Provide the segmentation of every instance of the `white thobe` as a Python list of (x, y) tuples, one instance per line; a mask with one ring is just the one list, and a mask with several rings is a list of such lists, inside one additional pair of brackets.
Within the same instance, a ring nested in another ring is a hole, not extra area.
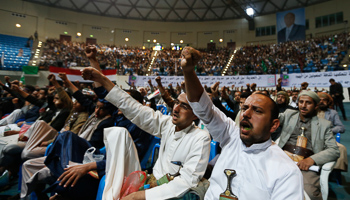
[(192, 187), (196, 187), (204, 174), (208, 164), (210, 148), (210, 137), (209, 133), (200, 129), (193, 124), (183, 130), (175, 132), (175, 126), (172, 122), (172, 117), (161, 113), (143, 105), (138, 102), (125, 92), (116, 86), (108, 94), (105, 99), (119, 108), (130, 121), (148, 133), (160, 138), (161, 138), (161, 142), (159, 152), (159, 156), (153, 169), (153, 175), (158, 179), (162, 177), (167, 173), (174, 174), (181, 168), (170, 161), (180, 161), (183, 166), (180, 171), (180, 175), (170, 182), (145, 191), (146, 199), (152, 200), (176, 198), (180, 197)]
[(294, 108), (298, 108), (298, 103), (296, 100), (295, 102), (292, 100), (291, 100), (289, 105)]
[(221, 154), (213, 170), (210, 180), (210, 185), (204, 199), (212, 200), (219, 199), (220, 194), (226, 190), (227, 184), (227, 179), (224, 173), (224, 169), (232, 169), (236, 171), (236, 175), (233, 179), (231, 183), (232, 192), (241, 200), (262, 199), (291, 199), (289, 200), (303, 199), (303, 178), (299, 169), (287, 155), (274, 143), (270, 139), (264, 143), (254, 144), (250, 147), (246, 147), (240, 138), (240, 132), (239, 128), (234, 121), (227, 117), (213, 105), (207, 94), (204, 92), (201, 97), (199, 102), (189, 102), (195, 114), (204, 122), (214, 140), (219, 142), (222, 149)]

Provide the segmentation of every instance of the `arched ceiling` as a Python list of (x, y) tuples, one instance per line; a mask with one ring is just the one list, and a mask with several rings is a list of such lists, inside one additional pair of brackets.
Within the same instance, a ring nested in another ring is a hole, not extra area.
[(304, 7), (323, 2), (330, 1), (328, 0), (24, 0), (24, 1), (36, 3), (58, 8), (60, 8), (79, 12), (126, 19), (132, 19), (154, 21), (176, 21), (180, 22), (195, 21), (204, 21), (221, 20), (245, 18), (250, 19), (245, 13), (246, 8), (250, 7), (255, 10), (255, 16), (265, 15), (295, 8)]

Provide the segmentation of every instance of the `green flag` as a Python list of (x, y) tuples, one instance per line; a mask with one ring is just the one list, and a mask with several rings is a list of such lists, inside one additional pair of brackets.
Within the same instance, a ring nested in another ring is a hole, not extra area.
[(25, 82), (25, 78), (24, 74), (25, 74), (23, 71), (20, 79), (20, 83), (23, 85), (27, 84)]
[(267, 68), (264, 61), (262, 59), (262, 63), (261, 63), (263, 71), (266, 72), (267, 72)]
[(36, 66), (24, 66), (23, 65), (22, 70), (24, 73), (25, 74), (38, 74), (38, 67)]

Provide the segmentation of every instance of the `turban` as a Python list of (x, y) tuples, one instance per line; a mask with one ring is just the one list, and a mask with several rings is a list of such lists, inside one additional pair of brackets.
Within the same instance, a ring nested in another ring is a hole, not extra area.
[(299, 93), (298, 98), (298, 102), (301, 95), (302, 96), (308, 96), (312, 98), (316, 103), (317, 105), (320, 101), (320, 98), (319, 97), (315, 92), (311, 91), (303, 90), (303, 91)]
[(277, 93), (277, 97), (279, 95), (283, 95), (285, 98), (287, 106), (288, 104), (289, 106), (289, 99), (290, 101), (288, 93), (284, 91), (280, 91)]
[(332, 108), (333, 110), (334, 103), (333, 98), (327, 93), (323, 92), (319, 92), (318, 95), (321, 99), (321, 97), (324, 98), (328, 99), (328, 104), (329, 108)]

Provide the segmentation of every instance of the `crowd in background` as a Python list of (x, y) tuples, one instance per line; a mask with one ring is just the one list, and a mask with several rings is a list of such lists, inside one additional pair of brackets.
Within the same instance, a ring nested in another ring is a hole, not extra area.
[[(277, 44), (246, 46), (237, 49), (233, 59), (226, 73), (228, 75), (269, 74), (273, 74), (292, 71), (288, 66), (299, 72), (311, 72), (342, 70), (341, 62), (347, 54), (346, 50), (350, 39), (349, 35), (343, 34), (332, 35), (313, 38), (303, 41), (294, 41)], [(155, 51), (151, 49), (146, 49), (126, 47), (118, 47), (111, 45), (96, 45), (99, 53), (97, 57), (102, 69), (117, 69), (118, 75), (128, 75), (132, 74), (143, 75), (147, 74), (152, 75), (182, 75), (182, 70), (179, 64), (180, 54), (181, 50), (164, 49), (157, 51), (153, 65), (148, 72), (149, 65)], [(56, 66), (60, 67), (89, 66), (89, 62), (84, 53), (86, 43), (70, 42), (48, 39), (43, 46), (44, 50), (41, 57), (40, 66)], [(219, 48), (215, 50), (200, 49), (203, 57), (196, 67), (197, 74), (202, 75), (221, 75), (222, 69), (225, 67), (234, 51), (227, 48)]]

